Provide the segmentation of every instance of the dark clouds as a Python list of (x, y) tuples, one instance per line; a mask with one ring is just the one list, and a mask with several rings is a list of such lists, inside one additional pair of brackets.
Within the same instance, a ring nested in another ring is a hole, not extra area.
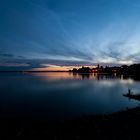
[(139, 58), (140, 50), (140, 43), (139, 39), (140, 33), (140, 7), (139, 9), (140, 1), (138, 0), (131, 1), (129, 0), (120, 0), (116, 1), (108, 0), (61, 0), (13, 0), (0, 0), (0, 13), (2, 14), (0, 20), (0, 63), (2, 68), (2, 64), (6, 66), (6, 64), (10, 66), (19, 64), (19, 67), (28, 64), (26, 68), (42, 67), (41, 63), (42, 64), (67, 65), (67, 66), (74, 65), (89, 65), (98, 63), (113, 64), (121, 64), (125, 63), (128, 64), (140, 62), (140, 56)]
[(3, 57), (6, 58), (4, 57), (9, 58), (13, 58), (15, 56), (12, 54), (0, 54), (0, 57)]

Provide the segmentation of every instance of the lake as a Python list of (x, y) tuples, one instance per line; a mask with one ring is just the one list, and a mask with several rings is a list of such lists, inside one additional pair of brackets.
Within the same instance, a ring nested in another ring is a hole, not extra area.
[(130, 78), (125, 78), (122, 76), (117, 77), (117, 76), (102, 75), (92, 74), (87, 74), (83, 75), (66, 72), (62, 72), (26, 73), (12, 73), (0, 73), (0, 109), (1, 119), (32, 120), (59, 120), (70, 119), (89, 115), (106, 114), (112, 113), (117, 111), (124, 110), (138, 106), (139, 102), (134, 100), (130, 100), (122, 96), (124, 94), (128, 92), (128, 88), (132, 89), (134, 93), (140, 93), (140, 81), (135, 81)]

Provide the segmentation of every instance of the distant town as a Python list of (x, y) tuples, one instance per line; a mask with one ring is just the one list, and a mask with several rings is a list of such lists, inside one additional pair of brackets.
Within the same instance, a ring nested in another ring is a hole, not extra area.
[(120, 74), (125, 75), (131, 75), (139, 78), (140, 80), (140, 62), (139, 64), (135, 64), (128, 66), (129, 65), (115, 66), (100, 66), (99, 64), (96, 66), (91, 67), (83, 66), (80, 68), (74, 68), (70, 70), (66, 71), (65, 69), (65, 71), (63, 70), (59, 71), (61, 70), (57, 71), (49, 71), (45, 70), (45, 71), (30, 70), (26, 70), (12, 71), (0, 71), (1, 72), (20, 72), (24, 73), (28, 72), (26, 73), (30, 72), (28, 73), (39, 72), (70, 72), (74, 73), (87, 74), (93, 73), (102, 74), (113, 74), (122, 75)]
[(129, 66), (125, 65), (119, 66), (112, 66), (114, 67), (104, 66), (106, 67), (100, 66), (98, 63), (97, 67), (92, 68), (88, 67), (86, 67), (82, 66), (82, 67), (78, 69), (74, 68), (71, 70), (69, 70), (69, 72), (80, 73), (106, 73), (110, 74), (114, 73), (118, 74), (131, 75), (140, 76), (140, 64), (134, 64)]

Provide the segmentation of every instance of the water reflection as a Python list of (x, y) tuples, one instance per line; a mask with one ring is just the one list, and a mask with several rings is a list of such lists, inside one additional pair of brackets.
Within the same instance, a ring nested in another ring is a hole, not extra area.
[(97, 74), (87, 74), (89, 73), (85, 74), (76, 73), (66, 72), (49, 72), (43, 73), (45, 72), (41, 73), (42, 72), (38, 73), (28, 73), (34, 76), (36, 76), (40, 77), (45, 80), (63, 80), (70, 79), (68, 80), (73, 79), (77, 79), (81, 80), (90, 79), (95, 79), (97, 76)]
[(114, 79), (112, 80), (119, 79), (120, 79), (122, 83), (132, 83), (134, 81), (133, 78), (133, 77), (121, 75), (112, 74), (114, 75), (105, 74), (89, 73), (84, 74), (82, 73), (63, 72), (39, 72), (37, 73), (28, 73), (29, 75), (36, 76), (40, 77), (41, 79), (48, 80), (67, 80), (65, 79), (69, 80), (72, 79), (87, 80), (85, 79), (91, 80), (95, 79), (97, 80)]
[(90, 74), (71, 73), (65, 72), (51, 72), (43, 73), (32, 73), (18, 74), (14, 73), (0, 75), (0, 87), (1, 91), (0, 98), (0, 114), (3, 111), (7, 112), (8, 116), (11, 116), (10, 112), (17, 114), (20, 112), (23, 116), (35, 118), (53, 118), (55, 119), (60, 118), (75, 117), (84, 115), (99, 114), (109, 113), (134, 107), (138, 105), (138, 101), (129, 100), (121, 95), (125, 94), (128, 90), (128, 88), (133, 89), (133, 91), (140, 91), (140, 82), (136, 81), (129, 77), (125, 78), (116, 75)]

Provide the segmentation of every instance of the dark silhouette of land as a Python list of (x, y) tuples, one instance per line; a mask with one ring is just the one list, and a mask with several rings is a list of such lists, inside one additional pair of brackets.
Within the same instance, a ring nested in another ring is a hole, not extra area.
[[(129, 65), (115, 66), (111, 67), (107, 66), (104, 67), (99, 65), (98, 63), (97, 67), (92, 67), (94, 68), (82, 66), (82, 67), (78, 69), (76, 68), (71, 69), (73, 70), (69, 70), (69, 72), (77, 73), (97, 73), (101, 74), (99, 73), (106, 74), (114, 74), (114, 73), (119, 75), (123, 74), (124, 75), (132, 75), (136, 77), (134, 78), (140, 77), (140, 64), (135, 64), (128, 66)], [(12, 71), (4, 70), (5, 71), (0, 71), (1, 72), (26, 72), (30, 73), (37, 72), (68, 72), (68, 71), (43, 71), (23, 70), (24, 71), (19, 70), (15, 71), (16, 70)]]
[(139, 130), (140, 122), (140, 107), (136, 107), (138, 108), (131, 109), (108, 115), (91, 116), (87, 116), (80, 118), (75, 119), (73, 120), (58, 122), (49, 122), (46, 120), (39, 121), (27, 120), (13, 120), (15, 119), (7, 120), (0, 120), (1, 125), (0, 126), (1, 130), (0, 133), (0, 138), (3, 139), (37, 139), (58, 140), (76, 140), (78, 139), (83, 140), (97, 139), (97, 140), (101, 139), (108, 140), (119, 140), (123, 139), (132, 140), (139, 140), (140, 136)]
[(69, 72), (67, 71), (37, 71), (33, 70), (35, 71), (29, 70), (14, 70), (8, 71), (10, 70), (6, 70), (4, 71), (0, 71), (2, 74), (2, 72), (5, 73), (11, 72), (12, 73), (13, 72), (14, 73), (18, 72), (16, 73), (36, 73), (41, 72), (39, 73), (46, 72)]
[(78, 69), (74, 68), (68, 72), (77, 73), (84, 74), (93, 73), (102, 74), (114, 75), (114, 74), (118, 76), (121, 75), (123, 75), (125, 78), (126, 76), (126, 78), (131, 76), (131, 78), (133, 78), (135, 80), (140, 80), (140, 64), (134, 64), (129, 66), (125, 65), (120, 66), (116, 67), (118, 66), (111, 67), (107, 66), (103, 67), (104, 66), (99, 66), (99, 65), (98, 63), (97, 67), (92, 68), (88, 67), (86, 67), (82, 66), (82, 67)]
[(84, 67), (78, 69), (74, 68), (72, 69), (74, 70), (70, 70), (70, 72), (85, 73), (106, 73), (111, 74), (113, 73), (127, 75), (140, 75), (140, 64), (134, 64), (129, 66), (125, 65), (123, 65), (119, 67), (116, 66), (112, 67), (107, 66), (103, 67), (104, 66), (99, 66), (99, 65), (98, 63), (97, 67), (93, 68), (87, 67), (82, 66)]

